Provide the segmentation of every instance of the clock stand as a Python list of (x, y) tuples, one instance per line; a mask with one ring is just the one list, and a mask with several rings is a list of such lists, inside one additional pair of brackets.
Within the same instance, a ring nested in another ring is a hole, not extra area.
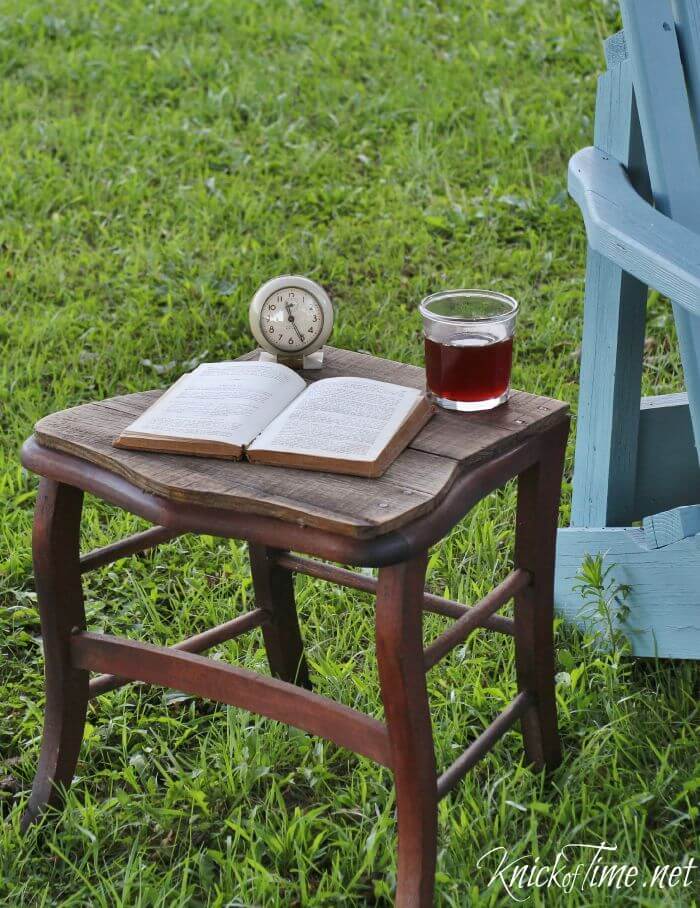
[(260, 349), (258, 358), (260, 362), (270, 362), (282, 364), (294, 369), (309, 370), (318, 370), (322, 368), (323, 364), (323, 349), (311, 353), (297, 357), (291, 356), (289, 357), (279, 356)]

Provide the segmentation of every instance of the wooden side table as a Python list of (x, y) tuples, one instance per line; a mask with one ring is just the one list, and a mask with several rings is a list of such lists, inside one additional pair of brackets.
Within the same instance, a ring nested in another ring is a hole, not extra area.
[[(145, 392), (80, 406), (42, 419), (21, 452), (24, 465), (41, 476), (34, 523), (33, 554), (45, 657), (46, 712), (39, 764), (23, 823), (26, 828), (71, 783), (82, 739), (88, 700), (133, 680), (162, 685), (253, 711), (331, 740), (393, 770), (396, 785), (398, 840), (398, 906), (432, 905), (436, 854), (437, 804), (510, 727), (520, 720), (527, 759), (538, 768), (556, 766), (561, 756), (555, 703), (552, 604), (555, 533), (568, 421), (566, 404), (516, 391), (507, 405), (487, 413), (468, 415), (440, 411), (381, 479), (372, 480), (207, 459), (124, 451), (111, 446), (112, 439), (156, 398), (159, 392)], [(255, 610), (168, 648), (87, 631), (80, 574), (188, 532), (248, 540), (256, 601)], [(376, 650), (385, 723), (312, 692), (294, 602), (293, 573), (303, 573), (376, 594)], [(437, 774), (425, 673), (478, 626), (515, 636), (518, 695), (450, 767)], [(478, 604), (470, 607), (424, 592), (428, 548), (447, 534), (475, 503), (516, 475), (519, 481), (514, 571)], [(154, 528), (80, 557), (79, 534), (84, 491), (153, 522)], [(328, 347), (323, 375), (367, 376), (420, 388), (425, 383), (422, 369)], [(272, 678), (206, 658), (198, 654), (259, 625), (262, 631)], [(454, 623), (424, 649), (422, 637), (423, 610), (455, 618)], [(327, 563), (379, 567), (377, 579)], [(515, 600), (514, 619), (495, 614), (512, 596)]]

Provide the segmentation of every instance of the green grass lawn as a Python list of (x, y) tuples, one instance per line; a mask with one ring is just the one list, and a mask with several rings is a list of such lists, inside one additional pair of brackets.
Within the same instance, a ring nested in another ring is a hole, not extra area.
[[(0, 487), (3, 508), (0, 529), (0, 904), (11, 906), (264, 906), (389, 905), (395, 877), (391, 774), (334, 746), (269, 721), (155, 688), (125, 688), (95, 701), (68, 808), (21, 838), (17, 826), (37, 761), (42, 721), (42, 657), (31, 568), (30, 529), (37, 482), (19, 466), (18, 447), (42, 414), (92, 399), (169, 384), (195, 362), (235, 357), (250, 348), (246, 305), (260, 282), (280, 272), (303, 272), (325, 284), (338, 308), (333, 344), (419, 364), (423, 354), (417, 303), (425, 293), (448, 286), (500, 288), (522, 300), (514, 384), (576, 403), (585, 247), (581, 218), (565, 192), (567, 158), (591, 140), (596, 74), (603, 66), (600, 39), (617, 28), (615, 3), (578, 0), (435, 2), (206, 0), (0, 1), (1, 152)], [(523, 767), (519, 733), (511, 733), (440, 806), (439, 905), (509, 905), (503, 886), (488, 886), (495, 862), (478, 858), (495, 845), (551, 863), (564, 844), (608, 842), (644, 872), (697, 855), (700, 749), (698, 664), (632, 661), (619, 647), (602, 654), (579, 632), (558, 625), (560, 718), (566, 759), (549, 781)], [(85, 578), (90, 627), (170, 643), (251, 607), (252, 596), (245, 546), (208, 537), (183, 537), (146, 556), (122, 561)], [(372, 645), (372, 599), (300, 577), (296, 588), (313, 677), (319, 691), (381, 717)], [(429, 675), (439, 765), (445, 766), (514, 694), (512, 641), (480, 632)], [(514, 498), (512, 488), (483, 502), (431, 556), (430, 588), (469, 602), (508, 571)], [(668, 305), (652, 299), (644, 389), (675, 391), (681, 383)], [(699, 896), (696, 886), (664, 893), (639, 887), (624, 893), (533, 894), (534, 905), (693, 905)], [(84, 548), (104, 544), (140, 527), (139, 521), (89, 500), (86, 509)], [(261, 671), (266, 665), (259, 631), (219, 648), (222, 657)], [(570, 493), (569, 462), (561, 518), (566, 523)], [(437, 633), (443, 619), (427, 618), (426, 637)]]

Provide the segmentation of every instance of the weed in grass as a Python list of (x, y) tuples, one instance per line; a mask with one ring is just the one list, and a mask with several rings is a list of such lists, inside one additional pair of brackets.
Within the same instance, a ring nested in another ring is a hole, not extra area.
[[(576, 576), (576, 581), (573, 588), (579, 595), (581, 600), (581, 618), (587, 620), (593, 629), (593, 640), (598, 644), (606, 644), (613, 649), (625, 648), (626, 641), (621, 627), (629, 616), (630, 610), (627, 600), (633, 588), (628, 584), (618, 582), (615, 577), (616, 563), (605, 564), (604, 556), (599, 553), (595, 555), (586, 554)], [(603, 630), (597, 630), (602, 626)]]

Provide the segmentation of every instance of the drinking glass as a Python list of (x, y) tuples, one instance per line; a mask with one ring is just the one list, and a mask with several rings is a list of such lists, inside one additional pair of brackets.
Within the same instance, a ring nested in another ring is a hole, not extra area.
[(505, 402), (509, 398), (514, 333), (518, 304), (513, 298), (497, 292), (474, 289), (458, 289), (438, 292), (427, 297), (420, 303), (420, 311), (423, 319), (427, 386), (434, 400), (444, 408), (466, 412), (489, 410)]

